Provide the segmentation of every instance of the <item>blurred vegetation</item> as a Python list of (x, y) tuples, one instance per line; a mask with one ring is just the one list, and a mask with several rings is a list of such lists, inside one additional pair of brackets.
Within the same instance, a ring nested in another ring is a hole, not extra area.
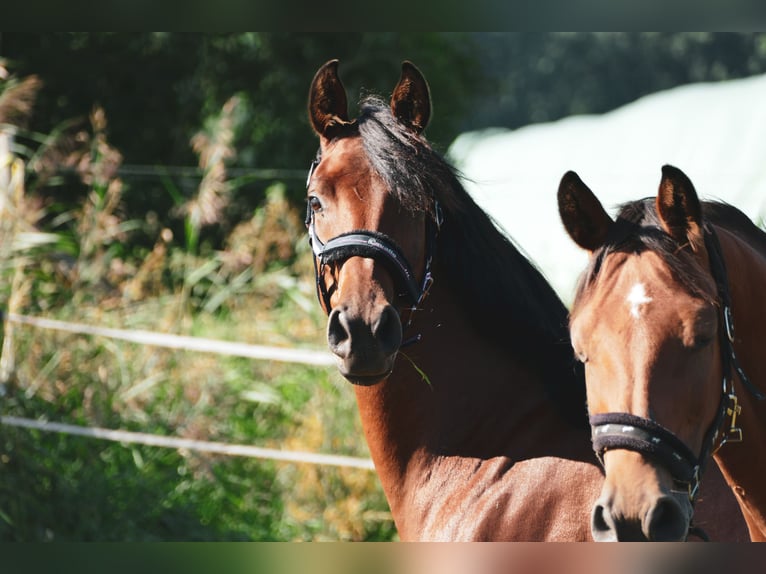
[[(20, 77), (37, 76), (42, 83), (28, 127), (31, 133), (46, 134), (73, 131), (85, 124), (94, 105), (101, 106), (109, 120), (109, 139), (125, 160), (119, 171), (127, 188), (122, 206), (128, 219), (151, 217), (178, 235), (185, 222), (173, 207), (195, 195), (202, 173), (192, 168), (198, 163), (189, 139), (216, 117), (231, 98), (237, 101), (231, 136), (236, 155), (229, 158), (230, 198), (220, 223), (205, 230), (202, 239), (220, 248), (234, 225), (248, 218), (264, 200), (266, 188), (275, 180), (284, 181), (286, 197), (296, 204), (302, 200), (305, 173), (318, 145), (306, 118), (307, 92), (312, 76), (323, 62), (338, 57), (352, 112), (361, 93), (390, 94), (398, 78), (401, 60), (410, 59), (423, 71), (433, 90), (434, 116), (427, 133), (430, 140), (443, 152), (461, 131), (501, 126), (511, 128), (577, 113), (601, 113), (652, 92), (688, 82), (722, 80), (766, 72), (766, 34), (758, 33), (309, 33), (0, 33), (0, 54)], [(85, 191), (71, 172), (57, 173), (55, 198), (80, 198)], [(153, 229), (136, 234), (133, 241), (153, 244)], [(29, 182), (34, 191), (49, 180)], [(18, 142), (27, 142), (27, 134), (19, 133)], [(257, 170), (281, 170), (274, 176)]]
[[(39, 315), (105, 326), (156, 330), (278, 346), (320, 348), (324, 322), (308, 278), (311, 267), (301, 216), (285, 198), (284, 185), (273, 182), (251, 218), (235, 226), (221, 250), (197, 243), (201, 230), (219, 223), (229, 198), (225, 163), (233, 154), (231, 127), (237, 101), (231, 100), (190, 140), (203, 175), (195, 194), (174, 207), (186, 223), (181, 239), (163, 227), (150, 249), (134, 244), (132, 239), (148, 222), (125, 217), (125, 185), (118, 174), (123, 155), (108, 140), (109, 122), (103, 108), (94, 107), (84, 128), (46, 152), (47, 140), (31, 154), (0, 153), (0, 298), (8, 312)], [(397, 535), (374, 472), (363, 470), (282, 463), (116, 443), (0, 426), (0, 541), (303, 540), (390, 540)], [(162, 349), (29, 328), (5, 322), (0, 387), (1, 414), (76, 424), (284, 449), (368, 456), (350, 387), (334, 370)], [(42, 171), (54, 155), (60, 164), (72, 166), (86, 192), (78, 203), (47, 202), (26, 189), (27, 180), (44, 177)], [(32, 113), (18, 98), (18, 89), (0, 94), (0, 108)], [(5, 143), (20, 128), (9, 125), (10, 113), (0, 116)], [(39, 82), (29, 82), (23, 96), (32, 102)], [(9, 76), (5, 86), (24, 85), (25, 81)]]
[[(391, 93), (403, 59), (411, 59), (430, 80), (435, 115), (427, 135), (442, 152), (461, 131), (494, 126), (514, 127), (573, 114), (604, 112), (653, 91), (692, 81), (717, 81), (766, 71), (766, 34), (502, 34), (102, 33), (4, 34), (0, 34), (0, 305), (7, 311), (122, 328), (136, 328), (280, 346), (323, 348), (324, 319), (313, 294), (311, 262), (302, 221), (305, 172), (318, 144), (306, 120), (306, 96), (313, 73), (326, 59), (339, 58), (352, 109), (360, 92)], [(168, 450), (0, 427), (0, 540), (391, 540), (397, 537), (375, 473)], [(5, 323), (0, 364), (0, 414), (193, 438), (368, 457), (351, 387), (333, 370), (159, 349), (102, 339), (61, 334)]]

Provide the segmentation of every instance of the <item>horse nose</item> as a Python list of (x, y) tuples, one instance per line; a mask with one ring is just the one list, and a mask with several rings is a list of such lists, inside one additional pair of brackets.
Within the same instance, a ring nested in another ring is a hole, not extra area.
[(689, 518), (682, 506), (673, 496), (661, 495), (653, 502), (639, 524), (637, 520), (629, 520), (623, 517), (614, 509), (608, 497), (603, 497), (596, 502), (591, 513), (591, 532), (594, 540), (598, 542), (633, 541), (656, 541), (661, 542), (684, 541), (688, 532)]
[(398, 350), (401, 344), (402, 336), (402, 328), (398, 313), (392, 305), (386, 304), (378, 315), (369, 323), (361, 319), (353, 317), (349, 310), (337, 307), (331, 311), (328, 320), (327, 335), (330, 348), (333, 353), (342, 359), (348, 359), (355, 351), (359, 353), (370, 347), (377, 347), (375, 355), (390, 356)]
[(672, 496), (666, 496), (659, 497), (646, 515), (643, 522), (644, 533), (649, 540), (656, 541), (685, 541), (689, 526), (689, 518), (679, 502)]

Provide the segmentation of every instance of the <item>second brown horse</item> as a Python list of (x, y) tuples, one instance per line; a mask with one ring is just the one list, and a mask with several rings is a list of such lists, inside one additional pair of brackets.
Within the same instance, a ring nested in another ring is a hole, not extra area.
[(738, 497), (753, 540), (766, 540), (766, 483), (763, 479), (766, 432), (766, 364), (762, 350), (766, 320), (763, 287), (766, 282), (766, 234), (732, 205), (700, 201), (689, 178), (674, 166), (664, 166), (657, 196), (624, 204), (613, 221), (590, 190), (572, 171), (563, 177), (559, 191), (560, 217), (572, 238), (591, 253), (591, 261), (580, 281), (571, 314), (572, 341), (577, 354), (585, 364), (587, 395), (595, 449), (605, 464), (606, 482), (592, 514), (593, 537), (609, 540), (684, 540), (688, 533), (700, 482), (716, 465), (707, 463), (714, 457)]

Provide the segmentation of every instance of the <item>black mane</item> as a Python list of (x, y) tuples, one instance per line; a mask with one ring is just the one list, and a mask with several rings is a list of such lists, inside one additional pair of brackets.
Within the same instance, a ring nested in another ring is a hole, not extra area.
[(412, 211), (423, 211), (434, 218), (434, 198), (438, 200), (445, 218), (438, 239), (436, 256), (439, 275), (434, 279), (449, 285), (470, 310), (468, 314), (480, 332), (486, 334), (488, 341), (514, 353), (536, 369), (542, 369), (554, 396), (569, 403), (565, 408), (583, 418), (585, 399), (583, 373), (573, 358), (568, 331), (568, 310), (542, 275), (498, 228), (490, 216), (479, 207), (461, 185), (457, 172), (430, 146), (424, 137), (414, 134), (395, 119), (386, 103), (377, 97), (369, 97), (361, 102), (358, 126), (365, 150), (374, 168), (405, 208)]

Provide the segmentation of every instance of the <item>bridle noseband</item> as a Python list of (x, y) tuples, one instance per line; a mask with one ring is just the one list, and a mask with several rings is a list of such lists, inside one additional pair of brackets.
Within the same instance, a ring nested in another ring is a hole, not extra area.
[[(413, 311), (420, 306), (427, 295), (433, 282), (431, 270), (436, 244), (436, 238), (443, 222), (443, 215), (438, 202), (434, 199), (434, 218), (426, 217), (426, 251), (423, 281), (418, 282), (410, 264), (394, 240), (381, 232), (362, 229), (341, 234), (325, 242), (321, 241), (316, 233), (314, 212), (308, 203), (305, 222), (308, 232), (309, 243), (312, 247), (316, 282), (317, 295), (325, 310), (329, 314), (331, 310), (331, 295), (323, 280), (325, 266), (332, 263), (342, 262), (352, 257), (361, 257), (374, 259), (384, 265), (393, 278), (397, 293), (407, 303), (410, 316), (407, 322), (407, 327), (411, 323)], [(312, 162), (307, 179), (307, 188), (320, 159), (316, 159)], [(402, 347), (420, 340), (420, 334), (403, 342)]]
[[(737, 373), (744, 387), (758, 400), (763, 400), (766, 396), (753, 385), (740, 365), (733, 348), (734, 329), (728, 278), (720, 244), (712, 226), (705, 225), (704, 237), (709, 256), (711, 272), (716, 283), (721, 308), (723, 328), (718, 328), (723, 367), (722, 395), (716, 415), (706, 433), (699, 456), (695, 455), (674, 433), (653, 420), (626, 413), (607, 413), (590, 415), (593, 448), (602, 464), (605, 451), (615, 449), (625, 449), (634, 451), (655, 459), (669, 470), (675, 482), (686, 489), (691, 503), (695, 502), (704, 468), (710, 456), (728, 442), (742, 442), (742, 429), (737, 426), (737, 417), (741, 411), (733, 384), (733, 372)], [(721, 431), (727, 416), (731, 418), (729, 425)]]

